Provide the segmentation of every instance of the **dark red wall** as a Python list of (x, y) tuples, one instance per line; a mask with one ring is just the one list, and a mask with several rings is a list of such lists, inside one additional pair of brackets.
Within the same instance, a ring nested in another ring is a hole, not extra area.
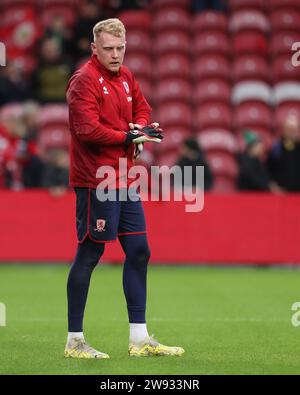
[[(245, 194), (219, 195), (207, 194), (205, 197), (204, 210), (198, 213), (186, 213), (184, 202), (144, 202), (153, 263), (300, 263), (300, 195), (277, 196), (266, 194)], [(76, 249), (75, 216), (75, 200), (72, 192), (60, 197), (53, 197), (46, 191), (33, 191), (19, 192), (1, 191), (0, 196), (0, 261), (71, 261)], [(118, 242), (107, 245), (103, 260), (116, 262), (124, 259)]]

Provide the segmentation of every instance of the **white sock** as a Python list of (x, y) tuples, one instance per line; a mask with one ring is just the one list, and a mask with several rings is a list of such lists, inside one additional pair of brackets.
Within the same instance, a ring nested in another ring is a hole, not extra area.
[(138, 344), (143, 343), (146, 338), (149, 337), (146, 323), (142, 324), (138, 323), (131, 323), (129, 324), (130, 326), (129, 343), (132, 344)]
[(84, 337), (83, 332), (68, 332), (67, 343), (70, 343), (73, 339), (77, 338), (78, 339), (83, 339), (84, 341)]

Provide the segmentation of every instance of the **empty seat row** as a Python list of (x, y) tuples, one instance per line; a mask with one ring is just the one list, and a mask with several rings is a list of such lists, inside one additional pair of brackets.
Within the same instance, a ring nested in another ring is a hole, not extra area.
[(223, 128), (230, 130), (240, 130), (253, 127), (260, 128), (269, 131), (273, 129), (278, 132), (284, 120), (288, 114), (295, 114), (300, 118), (300, 103), (296, 102), (284, 103), (276, 107), (274, 113), (267, 104), (259, 101), (243, 102), (233, 109), (224, 103), (217, 102), (215, 103), (205, 103), (201, 104), (193, 110), (188, 104), (181, 102), (170, 102), (161, 104), (156, 111), (156, 117), (165, 128), (173, 127), (179, 127), (190, 128), (190, 130), (201, 130), (212, 127)]
[(151, 97), (155, 105), (159, 106), (162, 103), (168, 101), (178, 101), (185, 102), (190, 105), (195, 104), (199, 104), (207, 102), (220, 102), (231, 103), (235, 105), (248, 101), (260, 101), (269, 105), (278, 104), (289, 101), (298, 101), (300, 104), (300, 82), (295, 81), (291, 82), (283, 82), (276, 84), (273, 88), (268, 84), (262, 81), (256, 80), (248, 80), (236, 83), (233, 87), (225, 80), (212, 78), (200, 81), (193, 85), (186, 79), (174, 78), (166, 78), (159, 81), (152, 89), (156, 92)]
[(229, 81), (235, 82), (243, 80), (255, 79), (265, 81), (269, 83), (274, 83), (285, 80), (296, 81), (300, 79), (300, 67), (295, 67), (292, 62), (291, 54), (278, 56), (269, 62), (263, 56), (244, 54), (246, 55), (237, 56), (232, 62), (220, 54), (207, 54), (198, 56), (192, 61), (183, 55), (174, 53), (169, 54), (165, 54), (157, 59), (157, 61), (153, 61), (151, 57), (144, 54), (136, 53), (134, 54), (127, 54), (124, 64), (129, 67), (139, 80), (139, 77), (157, 81), (167, 77), (180, 78), (195, 82), (208, 78), (220, 78)]

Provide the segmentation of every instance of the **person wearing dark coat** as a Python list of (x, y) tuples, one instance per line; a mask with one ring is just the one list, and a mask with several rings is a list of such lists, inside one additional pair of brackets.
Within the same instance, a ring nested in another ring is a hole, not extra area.
[(182, 169), (183, 181), (184, 184), (184, 172), (183, 170), (185, 166), (190, 166), (192, 169), (192, 187), (196, 186), (196, 166), (204, 166), (204, 190), (211, 190), (213, 183), (213, 176), (210, 168), (206, 160), (203, 152), (201, 148), (196, 139), (192, 138), (187, 138), (184, 143), (182, 150), (182, 154), (176, 164), (178, 166)]
[(256, 191), (271, 191), (272, 188), (270, 182), (270, 178), (267, 169), (263, 160), (264, 152), (264, 145), (259, 136), (254, 133), (250, 131), (246, 131), (244, 135), (245, 142), (246, 146), (244, 153), (240, 155), (239, 160), (239, 169), (238, 182), (237, 180), (239, 190)]
[(298, 118), (292, 114), (286, 118), (283, 124), (282, 134), (279, 140), (275, 142), (269, 154), (268, 161), (268, 167), (271, 178), (276, 185), (283, 190), (289, 192), (300, 192), (300, 123)]

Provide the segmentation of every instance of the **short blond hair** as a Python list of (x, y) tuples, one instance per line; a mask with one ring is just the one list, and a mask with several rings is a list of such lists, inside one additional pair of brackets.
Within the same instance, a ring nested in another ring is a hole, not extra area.
[(102, 32), (104, 32), (109, 33), (117, 37), (121, 37), (125, 35), (126, 34), (126, 30), (124, 24), (117, 18), (111, 18), (98, 22), (94, 27), (93, 29), (94, 41), (98, 35)]

